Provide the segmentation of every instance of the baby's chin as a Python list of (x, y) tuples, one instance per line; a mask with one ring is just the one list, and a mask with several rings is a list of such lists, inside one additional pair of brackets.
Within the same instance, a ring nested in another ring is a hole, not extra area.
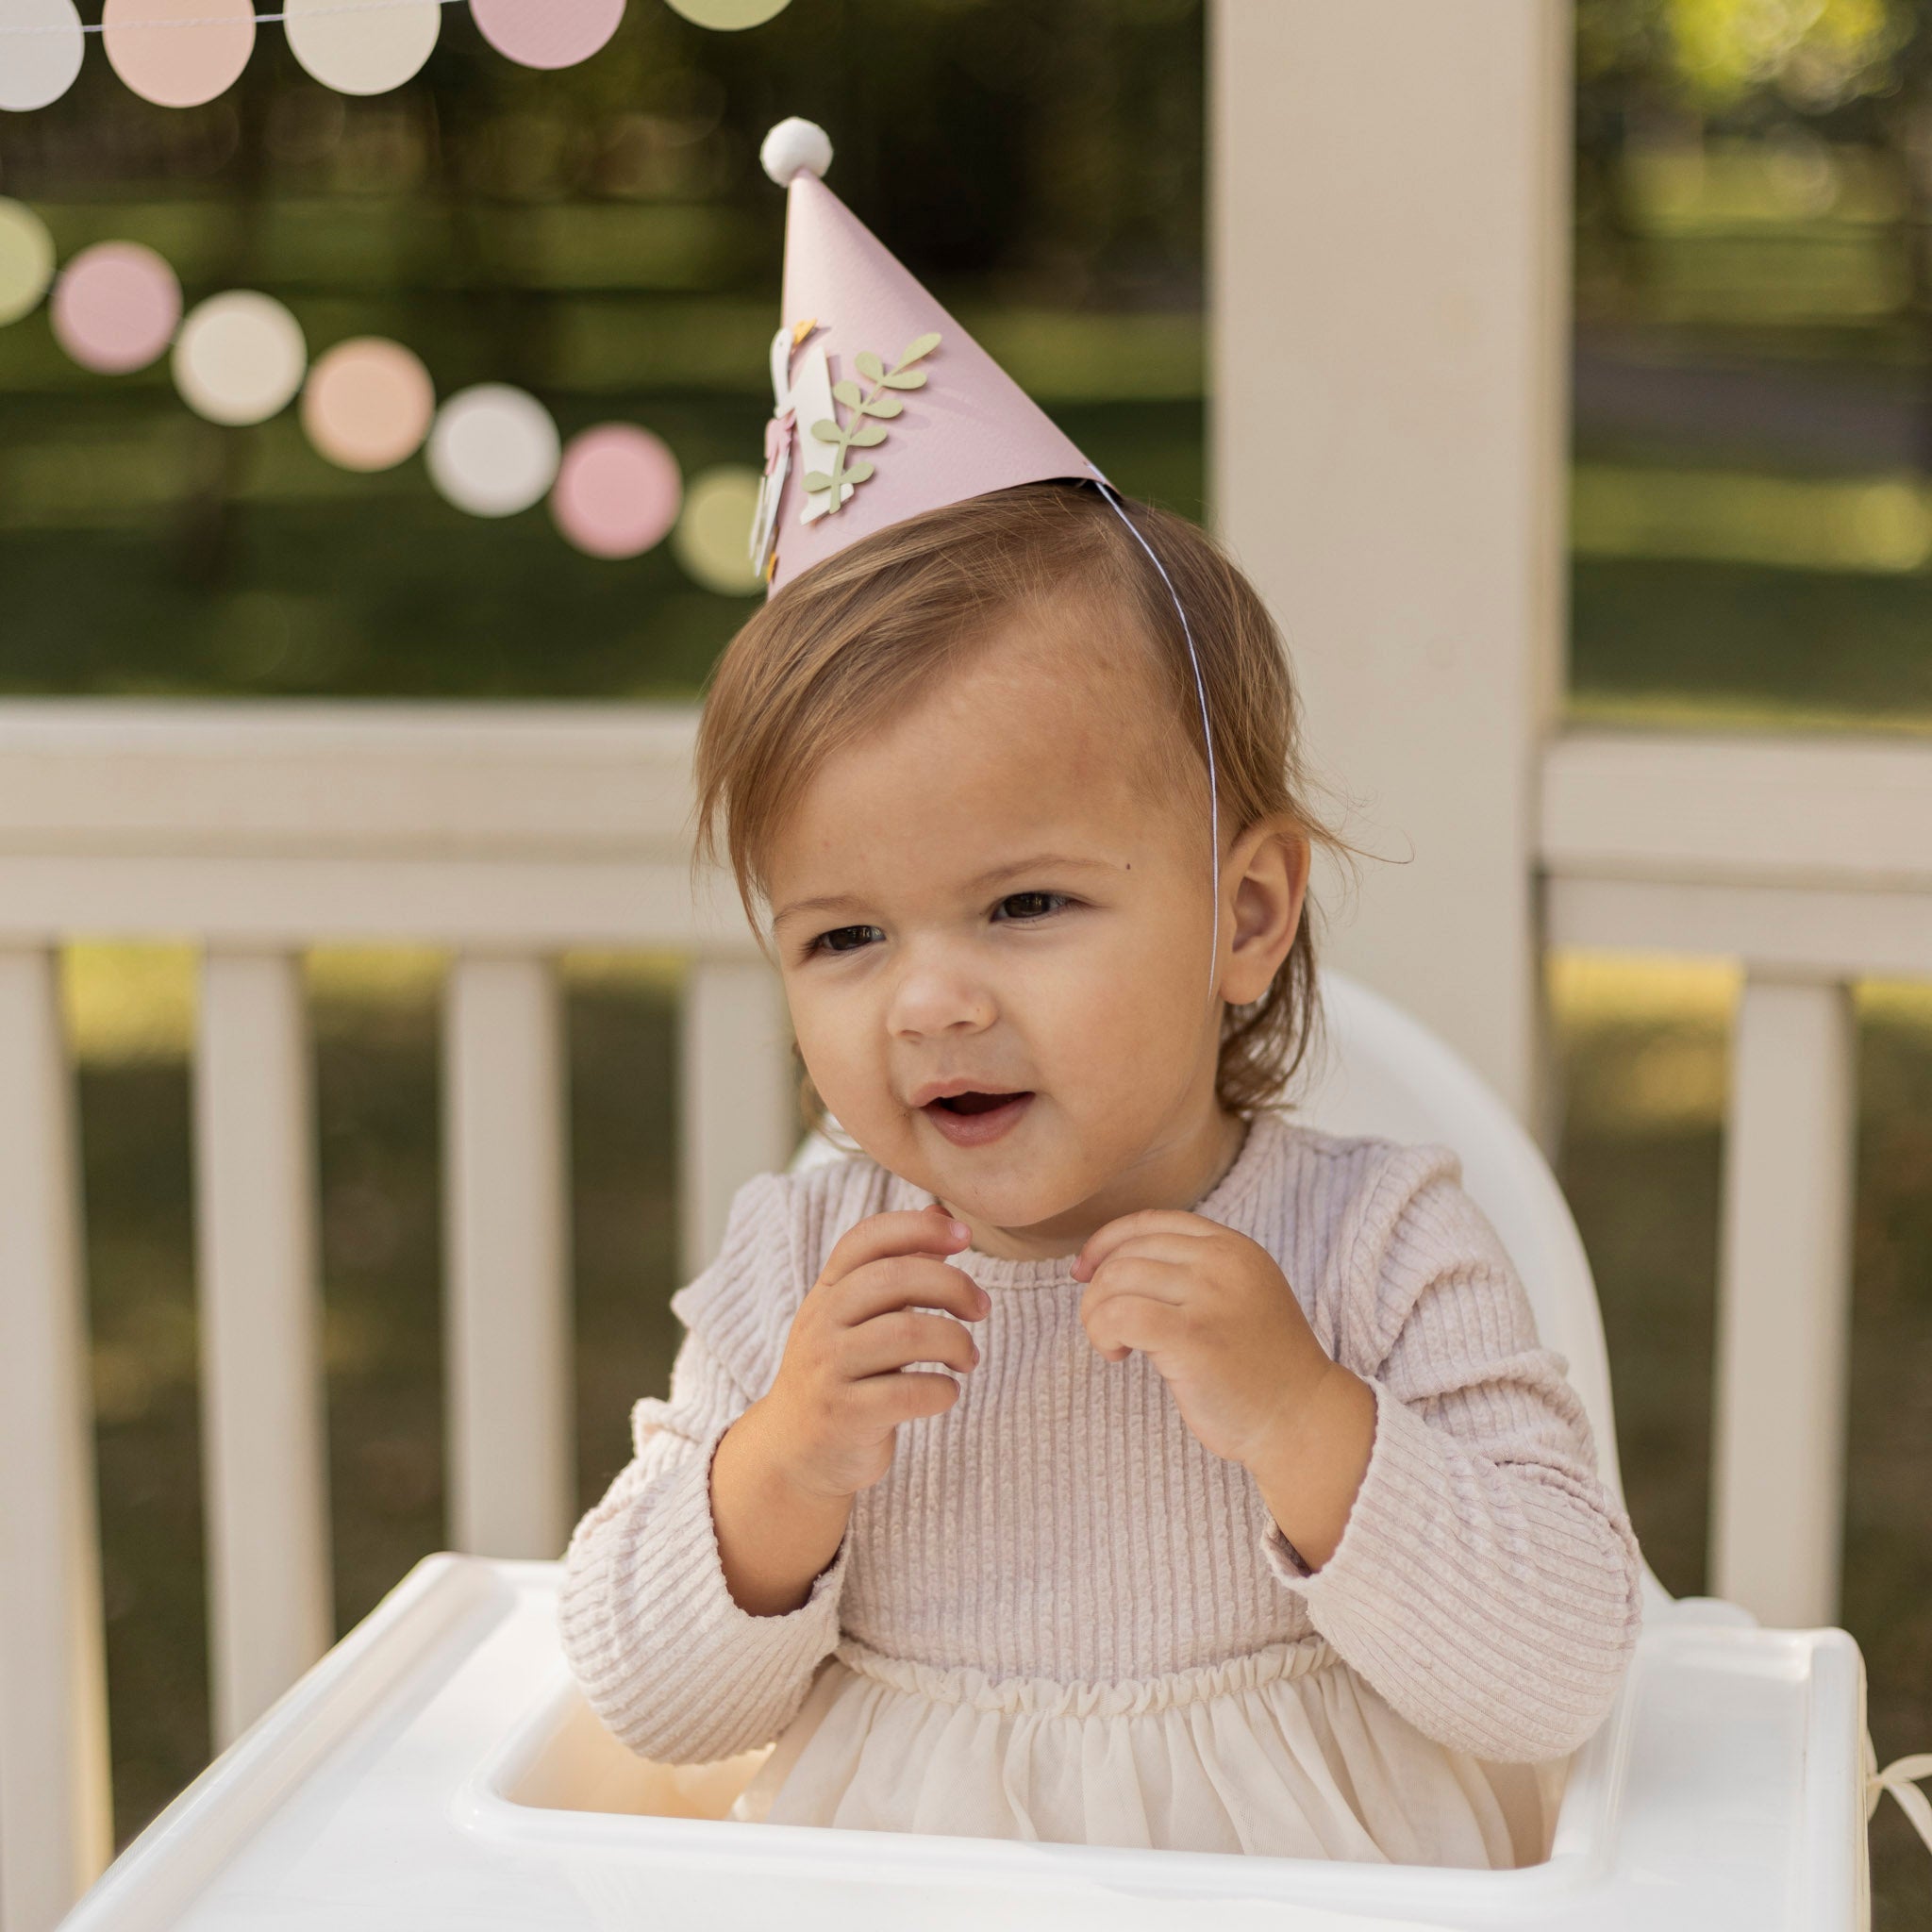
[(937, 1126), (902, 1116), (906, 1123), (888, 1152), (865, 1151), (903, 1178), (943, 1202), (954, 1212), (1056, 1251), (1056, 1229), (1063, 1230), (1065, 1252), (1075, 1252), (1088, 1232), (1080, 1212), (1105, 1178), (1058, 1124), (1045, 1119), (1024, 1122), (996, 1143), (974, 1147), (951, 1144)]

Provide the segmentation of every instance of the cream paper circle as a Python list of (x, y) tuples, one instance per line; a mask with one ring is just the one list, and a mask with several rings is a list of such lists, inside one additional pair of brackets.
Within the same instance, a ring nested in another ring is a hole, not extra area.
[(492, 383), (474, 386), (452, 396), (440, 409), (426, 447), (426, 462), (433, 485), (455, 507), (484, 518), (513, 515), (537, 502), (551, 486), (559, 465), (559, 436), (551, 415), (535, 397), (513, 386)]
[(51, 282), (56, 258), (52, 237), (42, 219), (30, 208), (17, 201), (0, 197), (0, 326), (12, 323), (28, 313), (38, 305)]
[(311, 443), (323, 457), (347, 469), (371, 472), (391, 468), (411, 455), (423, 442), (434, 411), (434, 386), (421, 360), (405, 346), (386, 339), (368, 337), (340, 342), (317, 359), (308, 376), (301, 406), (301, 420)]
[(76, 78), (84, 59), (85, 35), (74, 0), (0, 0), (0, 109), (25, 111), (46, 107), (65, 93)]
[(300, 64), (319, 82), (345, 94), (369, 95), (388, 92), (408, 80), (421, 69), (437, 42), (443, 10), (438, 0), (408, 4), (394, 0), (385, 7), (346, 10), (342, 0), (283, 0), (285, 31), (291, 48)]
[(172, 368), (177, 389), (191, 408), (212, 422), (232, 425), (254, 424), (275, 415), (300, 389), (307, 363), (306, 342), (298, 322), (280, 302), (253, 291), (230, 291), (205, 300), (187, 315), (175, 341)]
[(160, 106), (180, 108), (200, 105), (223, 93), (245, 69), (256, 37), (253, 0), (105, 0), (102, 36), (110, 63), (129, 90)]
[(675, 554), (689, 575), (706, 588), (721, 594), (748, 594), (759, 589), (759, 580), (751, 564), (748, 547), (761, 480), (760, 473), (744, 465), (719, 465), (699, 475), (686, 492), (683, 511), (673, 537)]
[(790, 4), (790, 0), (667, 0), (673, 9), (696, 25), (716, 30), (738, 30), (761, 25), (774, 17)]

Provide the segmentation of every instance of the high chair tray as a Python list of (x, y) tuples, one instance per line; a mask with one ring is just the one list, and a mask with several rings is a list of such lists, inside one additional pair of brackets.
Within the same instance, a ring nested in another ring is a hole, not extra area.
[(481, 1932), (593, 1928), (598, 1932), (909, 1932), (1105, 1928), (1105, 1932), (1390, 1932), (1390, 1928), (1539, 1927), (1539, 1932), (1837, 1932), (1865, 1924), (1862, 1662), (1844, 1633), (1761, 1631), (1709, 1607), (1657, 1605), (1613, 1716), (1574, 1764), (1551, 1859), (1520, 1873), (1473, 1873), (740, 1824), (719, 1817), (758, 1755), (695, 1772), (646, 1765), (610, 1739), (575, 1692), (555, 1633), (558, 1565), (429, 1557), (131, 1844), (65, 1922), (69, 1932)]

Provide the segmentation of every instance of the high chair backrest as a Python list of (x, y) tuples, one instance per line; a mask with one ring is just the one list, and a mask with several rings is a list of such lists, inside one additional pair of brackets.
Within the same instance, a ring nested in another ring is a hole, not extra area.
[[(1600, 1471), (1622, 1499), (1607, 1351), (1592, 1276), (1574, 1222), (1546, 1160), (1504, 1103), (1449, 1045), (1387, 1000), (1341, 974), (1325, 969), (1322, 975), (1325, 1035), (1292, 1116), (1328, 1133), (1445, 1144), (1460, 1158), (1466, 1189), (1491, 1222), (1523, 1279), (1542, 1341), (1562, 1355), (1594, 1432)], [(813, 1135), (798, 1149), (794, 1169), (841, 1157), (831, 1142)]]

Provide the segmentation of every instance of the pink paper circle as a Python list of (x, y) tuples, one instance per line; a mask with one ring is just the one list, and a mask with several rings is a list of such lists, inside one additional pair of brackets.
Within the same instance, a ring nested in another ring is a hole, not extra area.
[(581, 432), (566, 446), (551, 498), (551, 509), (558, 528), (573, 544), (594, 556), (612, 558), (634, 557), (657, 545), (675, 524), (682, 497), (681, 475), (675, 458), (659, 438), (630, 424), (607, 424)]
[(223, 93), (244, 70), (255, 42), (254, 0), (106, 0), (102, 36), (110, 64), (129, 90), (158, 105), (177, 108), (200, 105)]
[(151, 249), (134, 242), (108, 242), (91, 246), (70, 259), (56, 283), (49, 309), (55, 337), (73, 360), (96, 373), (122, 374), (148, 366), (167, 349), (181, 318), (181, 288), (170, 265)]
[(340, 342), (318, 359), (308, 375), (301, 408), (302, 423), (314, 447), (326, 458), (347, 469), (369, 472), (391, 468), (415, 452), (427, 433), (435, 404), (432, 381), (420, 359), (402, 344), (372, 336)]
[(576, 64), (596, 52), (608, 42), (623, 18), (625, 0), (472, 0), (471, 10), (476, 25), (490, 43), (508, 58), (532, 68), (552, 69)]

